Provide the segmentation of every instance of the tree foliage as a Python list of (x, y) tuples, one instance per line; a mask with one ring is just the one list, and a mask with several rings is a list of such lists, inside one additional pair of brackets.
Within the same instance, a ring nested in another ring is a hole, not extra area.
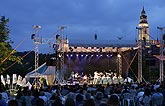
[(5, 16), (2, 16), (0, 20), (0, 72), (3, 72), (7, 67), (9, 64), (9, 62), (14, 61), (18, 61), (16, 62), (21, 63), (21, 58), (19, 56), (15, 56), (14, 54), (16, 51), (12, 49), (12, 48), (11, 44), (13, 43), (11, 39), (9, 37), (9, 33), (10, 31), (7, 24), (9, 21), (9, 19), (6, 19)]

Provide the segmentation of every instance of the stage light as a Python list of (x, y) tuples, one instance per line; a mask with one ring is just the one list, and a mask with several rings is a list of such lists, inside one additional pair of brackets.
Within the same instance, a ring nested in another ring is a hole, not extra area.
[(69, 47), (69, 49), (72, 53), (73, 50), (72, 47)]
[(80, 55), (77, 54), (76, 56), (78, 57)]
[(109, 57), (108, 53), (107, 56), (108, 57)]
[(83, 53), (81, 56), (83, 57)]
[(122, 56), (119, 54), (116, 56), (120, 58)]
[(62, 57), (63, 56), (59, 54), (58, 57)]
[(98, 53), (96, 56), (98, 57)]
[(73, 54), (69, 55), (72, 57), (73, 57)]
[(86, 53), (86, 58), (88, 56)]
[(92, 55), (91, 55), (92, 57), (94, 56)]
[(102, 55), (103, 54), (99, 55), (102, 56)]
[(66, 56), (68, 57), (70, 55), (67, 54)]

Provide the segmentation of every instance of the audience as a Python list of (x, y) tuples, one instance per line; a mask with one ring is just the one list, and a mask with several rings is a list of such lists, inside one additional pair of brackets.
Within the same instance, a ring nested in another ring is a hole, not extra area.
[[(152, 105), (163, 106), (163, 102), (165, 93), (165, 88), (161, 83), (151, 84), (146, 84), (142, 83), (138, 84), (130, 83), (123, 84), (119, 84), (96, 85), (92, 85), (88, 86), (87, 84), (83, 85), (77, 85), (79, 84), (73, 85), (61, 85), (47, 86), (46, 89), (33, 89), (29, 90), (26, 88), (22, 88), (20, 87), (17, 93), (16, 100), (8, 97), (7, 93), (1, 91), (0, 98), (0, 106), (121, 106), (123, 100), (122, 95), (126, 93), (130, 93), (135, 98), (133, 102), (137, 105), (149, 106)], [(25, 103), (24, 103), (20, 101), (25, 101)]]

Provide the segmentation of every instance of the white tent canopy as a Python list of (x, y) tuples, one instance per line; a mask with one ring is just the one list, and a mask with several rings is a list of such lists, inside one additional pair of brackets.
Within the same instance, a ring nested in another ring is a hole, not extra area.
[(54, 84), (53, 83), (55, 77), (55, 73), (56, 69), (55, 71), (55, 66), (46, 66), (46, 63), (42, 64), (42, 65), (38, 67), (39, 68), (32, 71), (27, 74), (26, 74), (25, 78), (26, 76), (27, 80), (30, 80), (30, 78), (37, 78), (35, 77), (39, 78), (37, 77), (44, 78), (45, 78), (47, 82), (48, 85)]

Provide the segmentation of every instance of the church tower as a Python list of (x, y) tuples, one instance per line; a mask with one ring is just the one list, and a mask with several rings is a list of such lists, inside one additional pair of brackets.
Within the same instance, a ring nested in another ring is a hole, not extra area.
[[(149, 25), (148, 25), (147, 16), (145, 10), (144, 10), (144, 6), (141, 12), (140, 20), (138, 25), (138, 27), (141, 27), (142, 29), (141, 32), (139, 33), (139, 35), (138, 35), (138, 40), (142, 39), (143, 40), (149, 41)], [(141, 34), (141, 35), (140, 35)], [(142, 35), (142, 36), (141, 36)]]

